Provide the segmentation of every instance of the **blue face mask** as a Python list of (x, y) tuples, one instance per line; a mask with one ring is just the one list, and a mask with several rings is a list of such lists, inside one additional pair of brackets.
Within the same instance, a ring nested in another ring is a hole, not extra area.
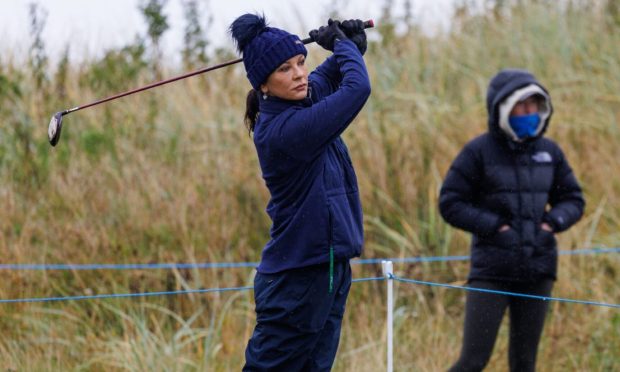
[(534, 137), (540, 123), (540, 117), (538, 113), (527, 115), (513, 116), (509, 117), (509, 123), (512, 129), (515, 133), (519, 139), (523, 139), (527, 137)]

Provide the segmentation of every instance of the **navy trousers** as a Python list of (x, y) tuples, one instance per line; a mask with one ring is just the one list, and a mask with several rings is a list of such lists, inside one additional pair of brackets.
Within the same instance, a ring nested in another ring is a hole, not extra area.
[(271, 274), (263, 274), (257, 273), (254, 282), (254, 292), (256, 307), (257, 323), (252, 336), (248, 343), (245, 354), (246, 363), (242, 371), (329, 371), (332, 366), (338, 346), (342, 322), (346, 301), (351, 285), (351, 269), (348, 261), (334, 263), (333, 290), (329, 292), (329, 264), (323, 264)]

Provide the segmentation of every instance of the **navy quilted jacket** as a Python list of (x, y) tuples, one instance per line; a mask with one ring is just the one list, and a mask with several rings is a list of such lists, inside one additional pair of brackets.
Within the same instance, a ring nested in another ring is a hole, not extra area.
[[(491, 81), (487, 97), (487, 107), (489, 114), (489, 131), (469, 142), (455, 159), (447, 174), (440, 193), (439, 207), (443, 218), (452, 225), (472, 233), (470, 279), (513, 281), (533, 281), (545, 278), (556, 279), (557, 265), (557, 248), (554, 234), (540, 229), (541, 222), (548, 222), (556, 232), (564, 231), (579, 220), (583, 213), (584, 205), (581, 189), (563, 153), (557, 144), (541, 136), (549, 124), (550, 115), (543, 124), (545, 128), (537, 137), (521, 143), (510, 140), (498, 125), (500, 103), (514, 91), (530, 84), (536, 84), (546, 92), (530, 73), (519, 70), (504, 70)], [(498, 232), (499, 227), (507, 223), (511, 228), (504, 232)]]
[(340, 136), (353, 120), (362, 108), (370, 94), (370, 82), (363, 59), (357, 48), (350, 40), (336, 42), (334, 54), (309, 75), (309, 97), (301, 101), (288, 101), (272, 97), (260, 100), (260, 112), (254, 131), (254, 140), (263, 176), (271, 195), (267, 211), (272, 220), (271, 238), (263, 249), (262, 258), (257, 270), (262, 273), (273, 273), (288, 269), (298, 268), (330, 261), (330, 250), (333, 246), (333, 260), (346, 260), (361, 254), (363, 242), (362, 210), (355, 173), (346, 146)]

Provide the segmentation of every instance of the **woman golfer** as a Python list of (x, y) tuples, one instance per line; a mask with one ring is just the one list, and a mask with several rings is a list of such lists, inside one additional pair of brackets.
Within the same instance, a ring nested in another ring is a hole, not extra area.
[(229, 28), (242, 56), (248, 79), (252, 86), (247, 98), (245, 121), (253, 137), (263, 176), (271, 197), (266, 210), (272, 220), (270, 239), (263, 249), (254, 284), (257, 323), (246, 350), (244, 371), (330, 371), (337, 350), (345, 305), (351, 282), (350, 258), (361, 255), (363, 241), (362, 211), (355, 172), (345, 144), (340, 137), (363, 107), (370, 94), (370, 84), (362, 54), (367, 49), (363, 21), (329, 21), (328, 25), (310, 33), (313, 40), (333, 54), (309, 75), (305, 62), (307, 51), (298, 37), (283, 30), (267, 26), (264, 17), (252, 14), (245, 14), (236, 19)]

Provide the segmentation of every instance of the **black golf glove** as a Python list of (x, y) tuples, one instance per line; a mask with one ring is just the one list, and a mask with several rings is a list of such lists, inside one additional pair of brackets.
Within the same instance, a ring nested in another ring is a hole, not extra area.
[(309, 32), (311, 39), (325, 49), (333, 52), (334, 46), (336, 40), (347, 40), (347, 37), (340, 27), (340, 21), (335, 21), (330, 18), (328, 21), (328, 26), (322, 26), (317, 30), (313, 30)]
[(363, 56), (367, 49), (367, 40), (363, 21), (358, 19), (344, 20), (340, 25), (341, 28), (349, 39), (355, 43), (359, 51)]

